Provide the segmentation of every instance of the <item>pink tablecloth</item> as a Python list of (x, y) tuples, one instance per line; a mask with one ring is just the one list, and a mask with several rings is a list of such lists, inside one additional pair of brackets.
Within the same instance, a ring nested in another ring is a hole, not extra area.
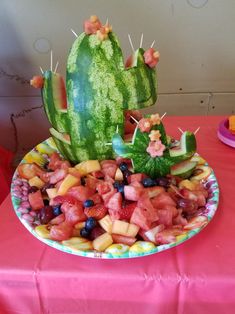
[(217, 126), (222, 117), (169, 117), (165, 119), (168, 134), (179, 135), (177, 127), (193, 131), (200, 125), (201, 129), (197, 135), (199, 153), (206, 158), (215, 171), (220, 185), (221, 194), (219, 207), (215, 216), (208, 226), (195, 237), (175, 248), (148, 257), (125, 260), (101, 260), (85, 258), (71, 255), (58, 251), (45, 245), (32, 236), (19, 221), (12, 208), (10, 195), (0, 207), (0, 232), (1, 236), (0, 247), (0, 313), (5, 314), (78, 313), (100, 314), (131, 313), (158, 313), (162, 314), (187, 313), (193, 314), (204, 313), (235, 313), (235, 194), (234, 185), (235, 163), (235, 149), (226, 146), (217, 139), (216, 132)]

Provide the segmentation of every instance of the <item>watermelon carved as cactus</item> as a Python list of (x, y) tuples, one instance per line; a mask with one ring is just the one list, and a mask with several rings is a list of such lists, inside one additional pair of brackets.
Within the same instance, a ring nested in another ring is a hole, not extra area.
[(76, 162), (91, 159), (108, 159), (114, 157), (111, 144), (113, 136), (118, 126), (119, 134), (123, 136), (124, 126), (124, 110), (144, 108), (152, 105), (156, 102), (157, 94), (155, 63), (146, 61), (145, 52), (142, 48), (137, 49), (133, 55), (129, 67), (125, 67), (122, 52), (117, 38), (108, 25), (102, 26), (97, 18), (93, 17), (85, 23), (85, 32), (78, 36), (71, 49), (67, 62), (66, 89), (61, 75), (50, 71), (44, 72), (43, 76), (44, 80), (42, 90), (42, 96), (45, 110), (52, 127), (50, 131), (62, 155), (71, 161)]

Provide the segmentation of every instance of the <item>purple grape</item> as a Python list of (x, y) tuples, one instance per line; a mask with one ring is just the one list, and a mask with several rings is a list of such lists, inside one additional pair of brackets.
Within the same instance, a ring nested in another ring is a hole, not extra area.
[(197, 203), (193, 201), (188, 199), (181, 198), (177, 201), (178, 207), (182, 208), (183, 212), (188, 214), (192, 214), (197, 212), (198, 206), (198, 204)]
[(46, 224), (50, 222), (55, 216), (53, 211), (53, 207), (51, 206), (45, 206), (40, 210), (39, 217), (41, 224)]

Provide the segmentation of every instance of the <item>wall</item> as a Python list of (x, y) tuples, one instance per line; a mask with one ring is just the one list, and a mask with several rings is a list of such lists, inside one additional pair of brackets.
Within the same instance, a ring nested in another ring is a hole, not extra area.
[(28, 83), (33, 74), (40, 74), (39, 65), (45, 70), (50, 66), (50, 52), (52, 48), (54, 62), (59, 61), (58, 71), (64, 74), (67, 54), (75, 38), (70, 29), (74, 29), (78, 34), (82, 31), (83, 20), (93, 14), (97, 14), (104, 23), (108, 18), (122, 45), (125, 58), (132, 52), (128, 40), (127, 33), (131, 34), (134, 46), (138, 47), (142, 32), (144, 36), (143, 48), (148, 48), (155, 39), (155, 48), (159, 50), (161, 55), (158, 71), (159, 95), (157, 103), (152, 110), (156, 110), (161, 113), (191, 115), (232, 114), (235, 110), (235, 0), (227, 0), (108, 0), (43, 0), (39, 1), (25, 0), (0, 0), (0, 145), (15, 151), (19, 158), (37, 143), (48, 137), (48, 124), (43, 112), (41, 99), (38, 91), (30, 87)]

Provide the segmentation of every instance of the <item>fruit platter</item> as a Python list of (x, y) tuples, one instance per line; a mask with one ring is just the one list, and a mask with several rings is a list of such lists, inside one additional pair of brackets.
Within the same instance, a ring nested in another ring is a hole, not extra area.
[(202, 157), (197, 154), (196, 132), (184, 131), (179, 139), (172, 138), (165, 129), (163, 121), (165, 115), (153, 114), (143, 115), (140, 109), (154, 105), (157, 99), (156, 66), (159, 60), (159, 54), (152, 46), (146, 50), (142, 48), (143, 36), (138, 50), (134, 50), (132, 43), (133, 53), (124, 64), (120, 46), (117, 38), (108, 22), (103, 25), (96, 16), (91, 16), (84, 24), (84, 32), (79, 36), (73, 31), (76, 37), (69, 54), (67, 64), (66, 85), (62, 76), (52, 69), (52, 53), (51, 57), (51, 69), (46, 71), (41, 70), (43, 76), (35, 76), (31, 81), (32, 86), (40, 89), (45, 112), (51, 125), (50, 132), (52, 137), (39, 144), (25, 155), (14, 174), (11, 187), (12, 202), (16, 214), (24, 225), (36, 238), (50, 246), (67, 253), (81, 256), (114, 259), (140, 257), (157, 253), (176, 246), (197, 234), (209, 223), (217, 210), (219, 195), (219, 190), (216, 178), (212, 169)]

